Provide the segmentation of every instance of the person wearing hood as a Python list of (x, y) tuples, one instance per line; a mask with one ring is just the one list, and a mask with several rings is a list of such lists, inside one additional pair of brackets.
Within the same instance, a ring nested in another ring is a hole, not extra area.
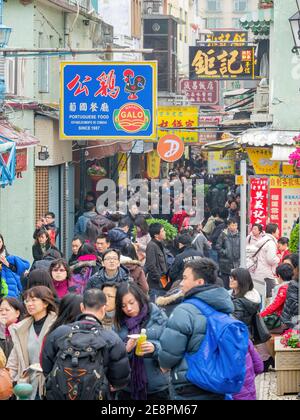
[(238, 268), (240, 265), (240, 234), (238, 230), (238, 222), (234, 219), (230, 219), (227, 224), (227, 229), (222, 232), (218, 240), (216, 245), (216, 249), (219, 255), (219, 266), (222, 279), (224, 283), (225, 288), (229, 290), (229, 277), (232, 270)]
[(69, 285), (68, 289), (70, 293), (83, 294), (84, 291), (91, 277), (97, 273), (101, 267), (97, 257), (95, 249), (91, 245), (84, 243), (79, 250), (77, 256), (77, 260), (74, 264), (70, 265), (70, 270), (71, 274), (69, 278)]
[(119, 250), (109, 249), (103, 255), (103, 267), (95, 275), (91, 277), (86, 286), (86, 290), (90, 289), (95, 288), (101, 289), (103, 284), (118, 284), (124, 282), (128, 282), (130, 278), (129, 277), (129, 271), (126, 267), (122, 266), (120, 261), (121, 255)]
[(256, 245), (257, 250), (256, 253), (257, 263), (252, 273), (252, 278), (257, 289), (263, 297), (263, 305), (265, 308), (265, 299), (272, 297), (272, 291), (277, 284), (276, 269), (280, 262), (280, 258), (278, 255), (278, 241), (280, 233), (279, 228), (277, 224), (269, 224), (266, 228), (266, 234)]
[(121, 255), (121, 261), (120, 259), (121, 264), (129, 270), (130, 276), (133, 280), (143, 291), (146, 295), (149, 291), (149, 287), (145, 273), (142, 267), (142, 263), (139, 261), (137, 253), (134, 244), (128, 244), (122, 248)]
[(92, 202), (87, 202), (84, 207), (85, 211), (82, 216), (79, 217), (75, 226), (75, 235), (80, 235), (84, 236), (86, 235), (87, 225), (90, 220), (97, 216), (96, 207), (94, 203)]
[[(192, 304), (183, 302), (175, 308), (160, 338), (161, 349), (159, 353), (159, 363), (164, 372), (166, 370), (171, 370), (171, 381), (170, 388), (171, 400), (224, 400), (226, 395), (215, 394), (199, 388), (187, 380), (187, 376), (188, 366), (185, 357), (186, 353), (193, 354), (198, 351), (206, 335), (207, 323), (206, 317), (200, 313), (198, 309)], [(218, 311), (227, 314), (232, 314), (234, 310), (234, 306), (228, 293), (225, 289), (216, 285), (217, 281), (217, 266), (211, 259), (204, 258), (198, 261), (193, 261), (186, 264), (181, 285), (185, 298), (195, 298), (200, 300), (209, 305)]]
[(251, 336), (252, 334), (252, 322), (253, 316), (259, 312), (261, 301), (261, 297), (257, 290), (255, 290), (253, 282), (250, 274), (248, 270), (241, 268), (232, 271), (230, 278), (230, 288), (232, 292), (232, 298), (234, 309), (233, 316), (240, 321), (244, 322), (248, 327)]
[(203, 254), (197, 250), (192, 246), (192, 239), (190, 235), (186, 234), (182, 234), (177, 237), (178, 246), (181, 252), (175, 257), (174, 263), (169, 271), (169, 275), (173, 283), (178, 280), (182, 280), (183, 273), (185, 264), (191, 261), (200, 260), (203, 256)]

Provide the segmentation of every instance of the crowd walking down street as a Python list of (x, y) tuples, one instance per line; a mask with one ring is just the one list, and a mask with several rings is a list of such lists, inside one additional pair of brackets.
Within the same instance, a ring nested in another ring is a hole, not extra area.
[[(203, 400), (256, 400), (262, 389), (256, 389), (256, 384), (262, 384), (259, 376), (274, 370), (274, 339), (299, 326), (298, 309), (299, 255), (288, 252), (289, 238), (280, 238), (277, 224), (254, 225), (247, 239), (247, 268), (240, 267), (240, 246), (238, 192), (234, 187), (224, 198), (223, 207), (210, 210), (208, 205), (205, 219), (195, 228), (171, 212), (168, 219), (177, 229), (177, 235), (171, 240), (166, 237), (166, 225), (161, 224), (160, 216), (152, 217), (150, 206), (148, 214), (142, 214), (136, 209), (130, 209), (128, 215), (106, 213), (103, 224), (91, 233), (88, 226), (100, 217), (93, 204), (93, 211), (79, 217), (75, 227), (71, 257), (67, 262), (56, 244), (59, 230), (55, 222), (55, 214), (51, 213), (50, 223), (38, 224), (33, 236), (32, 264), (7, 249), (4, 236), (0, 235), (1, 287), (0, 320), (1, 329), (0, 342), (2, 366), (8, 369), (12, 384), (27, 383), (31, 385), (29, 399), (64, 400)], [(227, 201), (234, 193), (237, 205), (234, 218)]]
[(300, 0), (0, 0), (0, 401), (98, 401), (96, 413), (134, 417), (153, 415), (201, 415), (199, 401), (300, 400), (300, 268)]

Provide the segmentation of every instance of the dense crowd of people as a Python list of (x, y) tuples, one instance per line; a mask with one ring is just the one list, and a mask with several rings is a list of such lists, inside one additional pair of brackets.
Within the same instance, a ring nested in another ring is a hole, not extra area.
[[(201, 160), (188, 165), (176, 164), (170, 173), (171, 187), (169, 191), (172, 204), (177, 199), (172, 192), (172, 181), (203, 177), (210, 184), (205, 201), (205, 219), (197, 226), (190, 226), (191, 213), (183, 207), (178, 213), (164, 214), (140, 214), (138, 206), (132, 206), (126, 215), (97, 211), (96, 196), (92, 193), (87, 194), (84, 212), (78, 216), (75, 227), (71, 256), (67, 262), (57, 246), (59, 232), (53, 212), (48, 213), (38, 223), (33, 236), (32, 264), (8, 250), (4, 238), (0, 234), (0, 272), (1, 276), (0, 331), (0, 350), (14, 384), (26, 379), (32, 386), (31, 399), (40, 399), (189, 400), (256, 399), (255, 377), (274, 364), (274, 336), (298, 325), (299, 256), (289, 252), (289, 238), (281, 238), (278, 226), (274, 224), (252, 226), (247, 239), (247, 268), (240, 268), (239, 191), (225, 179), (209, 178)], [(194, 299), (203, 303), (215, 313), (220, 313), (234, 321), (241, 331), (246, 328), (243, 357), (245, 373), (242, 382), (231, 393), (209, 385), (203, 389), (190, 378), (186, 354), (197, 354), (208, 333), (209, 317), (194, 304)], [(166, 229), (161, 219), (166, 220), (178, 229), (178, 236), (172, 240), (166, 237)], [(266, 338), (257, 337), (255, 325), (258, 316), (269, 332)], [(140, 343), (142, 329), (147, 331), (145, 341)]]

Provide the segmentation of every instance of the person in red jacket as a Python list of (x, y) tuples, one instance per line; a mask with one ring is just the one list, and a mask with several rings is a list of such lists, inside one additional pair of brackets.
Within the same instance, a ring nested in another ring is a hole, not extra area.
[[(264, 317), (275, 314), (279, 317), (281, 316), (284, 306), (286, 300), (289, 283), (293, 277), (293, 268), (288, 264), (282, 264), (277, 267), (276, 272), (280, 285), (276, 296), (272, 303), (266, 308), (261, 312), (261, 316)], [(276, 292), (276, 288), (274, 291)]]
[(291, 254), (290, 250), (289, 249), (289, 239), (285, 237), (283, 237), (278, 240), (278, 256), (281, 258), (280, 263), (281, 265), (284, 261), (285, 257)]

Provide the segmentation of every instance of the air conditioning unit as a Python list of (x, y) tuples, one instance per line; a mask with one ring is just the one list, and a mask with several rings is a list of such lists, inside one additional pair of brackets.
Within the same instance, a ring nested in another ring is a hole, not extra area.
[(268, 85), (263, 87), (259, 87), (257, 88), (257, 92), (254, 96), (254, 113), (263, 112), (268, 112), (269, 108), (269, 89)]

